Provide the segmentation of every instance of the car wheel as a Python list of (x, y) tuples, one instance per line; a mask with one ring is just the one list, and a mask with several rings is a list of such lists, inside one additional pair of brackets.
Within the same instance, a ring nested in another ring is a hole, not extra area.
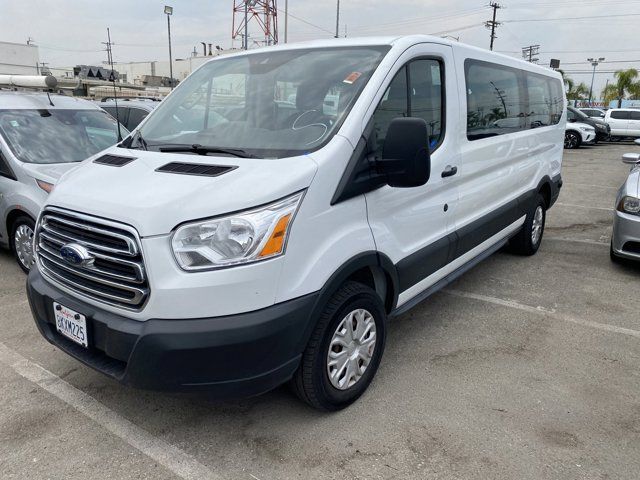
[(579, 147), (581, 143), (581, 138), (576, 132), (570, 131), (565, 132), (564, 149), (575, 149)]
[(519, 233), (510, 240), (509, 245), (512, 252), (520, 255), (529, 256), (533, 255), (538, 251), (543, 236), (546, 218), (546, 203), (542, 195), (538, 194), (536, 200), (535, 206), (528, 212), (523, 226)]
[(347, 407), (362, 395), (371, 382), (378, 368), (384, 349), (386, 337), (386, 314), (383, 303), (377, 293), (365, 285), (355, 282), (347, 282), (334, 294), (325, 306), (302, 357), (300, 365), (291, 382), (294, 391), (298, 397), (316, 409), (327, 411), (335, 411)]
[(35, 261), (33, 249), (33, 240), (35, 227), (35, 223), (33, 219), (25, 215), (20, 215), (14, 222), (11, 229), (10, 239), (12, 251), (17, 262), (24, 272), (28, 273)]

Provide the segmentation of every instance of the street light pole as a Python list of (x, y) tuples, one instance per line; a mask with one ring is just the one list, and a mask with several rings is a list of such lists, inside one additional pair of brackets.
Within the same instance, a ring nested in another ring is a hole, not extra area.
[(173, 90), (174, 84), (172, 68), (172, 59), (171, 40), (170, 21), (170, 17), (173, 12), (173, 7), (169, 6), (164, 6), (164, 12), (167, 16), (168, 35), (169, 53), (169, 58), (170, 80), (170, 89)]
[(339, 27), (340, 7), (340, 0), (337, 0), (337, 4), (336, 21), (336, 25), (335, 38), (339, 38)]
[(588, 63), (589, 61), (593, 67), (592, 77), (589, 96), (589, 106), (591, 106), (592, 100), (593, 88), (595, 76), (596, 67), (597, 67), (599, 63), (605, 61), (604, 57), (597, 58), (599, 59), (591, 58), (587, 59)]
[(284, 33), (284, 43), (286, 44), (288, 40), (288, 0), (285, 0), (285, 6)]

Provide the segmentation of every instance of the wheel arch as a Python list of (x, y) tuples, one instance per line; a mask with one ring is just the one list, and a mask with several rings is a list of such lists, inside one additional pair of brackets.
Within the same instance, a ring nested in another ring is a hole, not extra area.
[(398, 276), (393, 262), (384, 254), (374, 251), (367, 251), (359, 254), (351, 258), (341, 265), (325, 283), (318, 293), (317, 298), (310, 314), (310, 318), (299, 350), (303, 350), (327, 302), (346, 281), (355, 281), (367, 285), (379, 294), (384, 305), (386, 312), (390, 313), (396, 306), (399, 293), (399, 285)]

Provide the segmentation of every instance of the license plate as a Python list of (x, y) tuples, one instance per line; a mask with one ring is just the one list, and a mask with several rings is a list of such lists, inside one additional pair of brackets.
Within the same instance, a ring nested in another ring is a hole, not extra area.
[(53, 306), (57, 331), (64, 336), (77, 343), (85, 347), (88, 347), (86, 320), (85, 316), (66, 307), (55, 302), (54, 301)]

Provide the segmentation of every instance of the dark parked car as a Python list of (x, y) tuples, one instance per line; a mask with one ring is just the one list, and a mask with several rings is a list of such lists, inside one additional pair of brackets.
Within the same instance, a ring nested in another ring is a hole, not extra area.
[(100, 107), (114, 118), (119, 117), (120, 123), (124, 125), (129, 131), (133, 131), (159, 103), (160, 99), (135, 97), (131, 98), (125, 97), (118, 97), (117, 102), (117, 113), (116, 110), (116, 101), (111, 97), (102, 100), (99, 104)]
[(578, 122), (587, 124), (593, 126), (596, 132), (596, 142), (608, 140), (611, 133), (611, 129), (609, 125), (602, 120), (590, 117), (576, 108), (571, 107), (567, 107), (567, 118), (568, 122)]

